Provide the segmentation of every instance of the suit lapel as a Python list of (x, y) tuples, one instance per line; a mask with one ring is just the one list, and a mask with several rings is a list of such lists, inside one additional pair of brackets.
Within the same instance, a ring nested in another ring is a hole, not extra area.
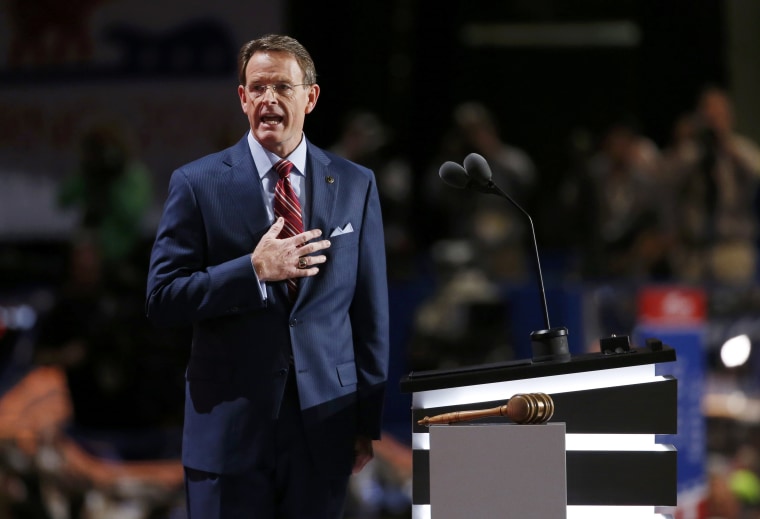
[[(306, 181), (311, 193), (311, 200), (307, 210), (307, 217), (305, 221), (305, 230), (320, 228), (323, 232), (322, 239), (328, 239), (329, 226), (336, 204), (336, 200), (339, 192), (340, 176), (329, 167), (330, 161), (320, 149), (308, 143), (307, 170)], [(299, 293), (296, 303), (300, 300), (308, 290), (312, 281), (312, 277), (305, 277), (300, 279)]]
[(230, 149), (229, 157), (225, 159), (225, 163), (229, 165), (230, 182), (226, 185), (230, 186), (229, 197), (222, 203), (229, 203), (229, 210), (240, 216), (246, 228), (254, 238), (256, 242), (271, 224), (267, 210), (265, 198), (259, 174), (256, 168), (248, 146), (247, 137), (244, 137), (238, 144)]
[(329, 159), (316, 148), (309, 146), (309, 157), (307, 162), (309, 170), (307, 181), (311, 190), (311, 203), (309, 208), (308, 229), (320, 228), (326, 233), (328, 223), (332, 220), (335, 204), (339, 190), (340, 176), (329, 168)]

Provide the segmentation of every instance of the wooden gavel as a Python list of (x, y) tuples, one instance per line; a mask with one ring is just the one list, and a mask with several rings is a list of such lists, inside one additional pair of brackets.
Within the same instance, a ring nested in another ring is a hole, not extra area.
[(489, 409), (451, 412), (424, 418), (416, 423), (427, 426), (441, 424), (448, 424), (489, 417), (505, 416), (519, 424), (541, 424), (550, 420), (554, 412), (554, 403), (551, 397), (544, 393), (515, 394), (505, 405)]

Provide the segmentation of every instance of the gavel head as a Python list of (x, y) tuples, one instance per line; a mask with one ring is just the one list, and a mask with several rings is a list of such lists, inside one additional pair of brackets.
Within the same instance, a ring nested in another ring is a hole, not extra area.
[(554, 412), (554, 403), (550, 396), (544, 393), (530, 393), (528, 394), (516, 394), (507, 402), (507, 415), (510, 419), (519, 424), (537, 424), (544, 423), (550, 420)]

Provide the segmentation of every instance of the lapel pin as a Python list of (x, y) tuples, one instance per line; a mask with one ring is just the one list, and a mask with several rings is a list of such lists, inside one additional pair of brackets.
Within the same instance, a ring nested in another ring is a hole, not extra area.
[(325, 179), (328, 184), (333, 184), (334, 182), (334, 178), (332, 176), (329, 176), (325, 177)]

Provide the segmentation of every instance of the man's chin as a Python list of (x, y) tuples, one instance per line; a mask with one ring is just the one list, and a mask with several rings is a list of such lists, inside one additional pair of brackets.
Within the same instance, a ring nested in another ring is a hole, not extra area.
[(282, 143), (282, 136), (281, 132), (277, 131), (258, 131), (254, 133), (254, 136), (259, 143), (266, 149), (271, 151), (275, 149), (280, 147)]

